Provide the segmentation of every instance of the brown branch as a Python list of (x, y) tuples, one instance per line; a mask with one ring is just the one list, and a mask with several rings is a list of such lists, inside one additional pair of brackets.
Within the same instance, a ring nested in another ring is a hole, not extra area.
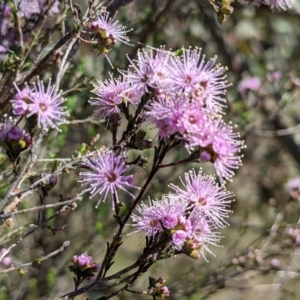
[(107, 8), (106, 10), (113, 16), (114, 16), (116, 12), (117, 12), (120, 7), (123, 7), (131, 3), (134, 0), (114, 0)]

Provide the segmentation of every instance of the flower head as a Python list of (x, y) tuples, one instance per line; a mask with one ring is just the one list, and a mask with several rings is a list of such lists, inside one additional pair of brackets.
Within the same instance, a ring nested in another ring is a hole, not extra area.
[(196, 250), (199, 254), (199, 250), (203, 254), (204, 250), (211, 252), (209, 249), (209, 244), (217, 245), (217, 243), (220, 239), (220, 236), (213, 230), (217, 227), (214, 224), (207, 220), (205, 214), (201, 213), (192, 213), (192, 206), (190, 206), (189, 202), (181, 198), (180, 195), (174, 194), (163, 195), (162, 200), (150, 200), (149, 205), (142, 203), (137, 207), (138, 214), (134, 214), (131, 216), (134, 222), (133, 226), (136, 227), (136, 231), (144, 231), (146, 235), (154, 237), (156, 236), (161, 237), (163, 236), (167, 247), (171, 249), (176, 250), (196, 258), (201, 257), (192, 251)]
[(213, 114), (221, 112), (222, 108), (226, 106), (226, 101), (224, 97), (226, 89), (229, 85), (226, 80), (226, 76), (224, 74), (227, 69), (216, 64), (216, 57), (207, 61), (205, 59), (205, 55), (202, 54), (201, 49), (183, 49), (183, 54), (181, 57), (173, 55), (170, 60), (170, 64), (169, 83), (168, 81), (169, 90), (173, 91), (182, 92), (188, 94), (190, 98), (196, 101)]
[(118, 156), (112, 152), (107, 152), (105, 153), (98, 153), (97, 156), (88, 158), (81, 166), (88, 170), (80, 173), (78, 181), (87, 189), (84, 190), (90, 192), (92, 197), (100, 196), (96, 207), (98, 207), (101, 201), (105, 201), (109, 193), (115, 197), (112, 202), (112, 206), (115, 207), (115, 200), (118, 204), (119, 200), (118, 195), (118, 190), (120, 189), (124, 191), (133, 197), (133, 196), (127, 189), (131, 187), (137, 188), (133, 185), (133, 175), (125, 175), (124, 173), (130, 169), (126, 166), (124, 157)]
[(106, 57), (112, 68), (114, 67), (108, 57), (108, 53), (116, 43), (118, 41), (130, 45), (128, 40), (127, 33), (132, 30), (126, 30), (126, 28), (118, 23), (118, 21), (115, 21), (115, 15), (112, 19), (108, 12), (104, 12), (99, 15), (98, 19), (94, 20), (90, 25), (90, 29), (95, 33), (95, 41), (94, 39), (95, 46), (93, 46), (99, 50), (99, 56)]
[(138, 51), (137, 55), (137, 59), (133, 60), (127, 57), (130, 62), (130, 71), (121, 71), (125, 79), (131, 82), (133, 88), (144, 92), (149, 91), (150, 88), (154, 89), (158, 89), (167, 90), (166, 86), (168, 77), (170, 73), (169, 66), (169, 53), (161, 49), (157, 49), (155, 52), (152, 49), (148, 50)]
[(16, 99), (11, 101), (13, 107), (13, 111), (19, 115), (21, 115), (17, 113), (21, 111), (28, 117), (35, 116), (37, 120), (38, 127), (44, 130), (48, 130), (50, 128), (54, 128), (59, 130), (58, 125), (59, 125), (65, 122), (65, 118), (68, 114), (61, 105), (65, 100), (61, 97), (61, 93), (56, 91), (55, 87), (51, 86), (50, 80), (47, 87), (46, 90), (42, 81), (38, 80), (37, 84), (29, 92), (28, 87), (21, 91), (18, 88), (18, 92), (16, 95)]
[(126, 34), (132, 30), (126, 30), (126, 27), (120, 25), (118, 21), (115, 21), (115, 15), (112, 19), (109, 14), (110, 13), (104, 12), (103, 13), (99, 15), (98, 19), (97, 19), (91, 23), (90, 28), (92, 30), (98, 32), (103, 39), (111, 39), (111, 43), (115, 44), (116, 40), (118, 40), (123, 43), (130, 45), (129, 42), (128, 44), (129, 39)]
[(133, 214), (132, 217), (135, 223), (134, 226), (138, 229), (135, 231), (143, 231), (149, 236), (154, 236), (158, 233), (164, 231), (164, 228), (170, 229), (176, 226), (178, 222), (178, 219), (184, 215), (186, 206), (182, 205), (180, 200), (172, 195), (163, 195), (162, 200), (149, 200), (149, 205), (142, 203), (137, 207), (138, 214)]
[(213, 176), (209, 176), (205, 175), (199, 170), (198, 175), (194, 169), (193, 170), (185, 174), (185, 181), (180, 179), (182, 184), (184, 188), (183, 189), (171, 183), (170, 186), (176, 193), (181, 199), (183, 199), (192, 205), (194, 212), (191, 213), (202, 213), (218, 226), (223, 227), (226, 222), (224, 219), (227, 218), (230, 211), (228, 208), (232, 200), (232, 193), (226, 191), (226, 189), (222, 186), (217, 185)]
[(168, 138), (172, 135), (176, 134), (176, 138), (180, 139), (186, 143), (187, 148), (192, 149), (199, 146), (201, 150), (201, 160), (212, 162), (216, 168), (216, 172), (221, 181), (228, 180), (234, 175), (234, 170), (239, 168), (241, 164), (241, 150), (245, 147), (243, 141), (239, 140), (239, 134), (235, 132), (234, 128), (231, 124), (227, 124), (219, 117), (214, 117), (196, 101), (191, 101), (187, 95), (178, 93), (176, 94), (169, 93), (157, 95), (146, 107), (147, 111), (143, 114), (159, 129), (158, 135), (163, 138)]
[(122, 81), (121, 79), (114, 79), (110, 73), (110, 79), (102, 81), (100, 80), (95, 84), (93, 92), (96, 95), (90, 100), (91, 105), (97, 107), (94, 113), (94, 115), (97, 119), (101, 119), (107, 117), (112, 117), (120, 114), (120, 107), (121, 103), (129, 104), (129, 103), (135, 106), (139, 103), (142, 95), (140, 91), (132, 88), (130, 83), (126, 81)]

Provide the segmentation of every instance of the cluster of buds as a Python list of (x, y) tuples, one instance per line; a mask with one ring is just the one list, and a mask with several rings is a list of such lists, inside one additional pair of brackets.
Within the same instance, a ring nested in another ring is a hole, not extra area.
[(221, 0), (219, 6), (219, 8), (217, 12), (217, 18), (219, 23), (221, 24), (225, 22), (226, 20), (227, 15), (229, 15), (233, 13), (234, 9), (231, 5), (232, 0)]
[(124, 26), (120, 25), (120, 24), (108, 15), (110, 14), (106, 12), (102, 12), (94, 21), (90, 23), (89, 28), (94, 34), (94, 40), (92, 43), (94, 47), (98, 49), (100, 56), (107, 57), (108, 52), (113, 48), (118, 40), (123, 43), (128, 44), (129, 39), (126, 35), (127, 31), (128, 32), (132, 30), (126, 30)]
[(217, 19), (220, 24), (224, 23), (226, 21), (226, 17), (234, 12), (234, 8), (231, 6), (232, 0), (209, 0), (209, 2), (213, 7), (217, 15)]
[(92, 257), (87, 254), (88, 253), (84, 253), (80, 255), (74, 255), (71, 260), (73, 264), (69, 266), (70, 271), (74, 273), (75, 274), (77, 278), (77, 282), (81, 282), (84, 279), (89, 279), (94, 276), (96, 272), (98, 272), (99, 268), (99, 264), (94, 262), (93, 263)]
[(197, 259), (201, 258), (201, 256), (200, 251), (202, 246), (201, 243), (198, 242), (192, 239), (188, 239), (185, 243), (182, 249), (182, 251), (186, 254), (187, 254), (192, 258)]
[(151, 295), (155, 297), (159, 297), (161, 299), (165, 299), (163, 298), (169, 297), (170, 294), (168, 289), (166, 285), (166, 280), (162, 277), (157, 278), (159, 279), (152, 278), (154, 277), (149, 277), (149, 281), (148, 294)]
[(238, 271), (242, 271), (248, 264), (253, 265), (260, 266), (263, 261), (262, 255), (261, 254), (261, 250), (257, 249), (253, 250), (255, 251), (249, 251), (247, 255), (236, 257), (232, 259), (232, 263), (235, 267), (236, 266)]

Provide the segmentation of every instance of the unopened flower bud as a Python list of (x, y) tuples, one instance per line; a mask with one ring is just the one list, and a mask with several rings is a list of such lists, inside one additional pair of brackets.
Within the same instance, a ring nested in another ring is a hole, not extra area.
[(277, 259), (272, 259), (270, 262), (271, 267), (275, 269), (279, 269), (280, 267), (280, 261)]
[(13, 107), (12, 111), (15, 116), (24, 116), (28, 111), (28, 106), (26, 102), (22, 100), (17, 100), (13, 103)]
[(11, 264), (11, 258), (9, 257), (4, 257), (2, 260), (2, 265), (5, 267), (9, 267)]
[(202, 150), (200, 154), (200, 157), (202, 161), (207, 162), (211, 161), (212, 157), (211, 153), (206, 150)]
[(157, 283), (158, 281), (159, 283), (164, 285), (166, 282), (166, 280), (162, 277), (160, 277), (157, 279)]
[(78, 255), (74, 255), (71, 260), (74, 264), (76, 264), (78, 260)]
[(94, 262), (91, 267), (93, 272), (98, 272), (100, 268), (100, 265), (99, 264)]
[(46, 176), (50, 175), (46, 173), (41, 173), (41, 178), (42, 178), (46, 177), (44, 182), (43, 183), (43, 188), (47, 190), (48, 191), (52, 189), (57, 183), (57, 178), (56, 176), (52, 176), (52, 175), (49, 177)]
[(234, 265), (238, 265), (239, 264), (239, 260), (237, 258), (233, 258), (232, 261), (233, 266)]
[(190, 257), (195, 258), (193, 259), (197, 259), (201, 258), (201, 255), (198, 250), (194, 250), (190, 253)]
[(79, 266), (84, 268), (89, 266), (92, 262), (92, 257), (87, 254), (88, 253), (84, 253), (79, 256), (78, 255), (78, 260), (77, 262)]

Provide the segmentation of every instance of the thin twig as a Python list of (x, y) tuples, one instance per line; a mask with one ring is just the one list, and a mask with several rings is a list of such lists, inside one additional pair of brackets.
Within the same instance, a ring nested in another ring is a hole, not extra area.
[(7, 273), (13, 271), (19, 270), (23, 268), (29, 267), (36, 263), (40, 264), (41, 262), (46, 260), (58, 254), (63, 251), (70, 245), (70, 241), (65, 241), (61, 247), (45, 256), (38, 257), (36, 260), (16, 266), (10, 268), (2, 271), (0, 271), (0, 274)]
[(283, 129), (275, 131), (269, 131), (257, 129), (254, 130), (254, 133), (260, 136), (266, 137), (270, 137), (283, 136), (288, 135), (295, 134), (300, 132), (300, 124), (299, 124), (296, 126), (285, 129)]
[(72, 199), (60, 202), (48, 204), (37, 206), (30, 208), (8, 213), (2, 214), (0, 216), (0, 223), (1, 221), (1, 220), (5, 220), (6, 218), (20, 214), (37, 210), (42, 210), (59, 206), (67, 205), (71, 203), (76, 202), (82, 201), (83, 197), (79, 196), (76, 197)]
[(69, 54), (73, 48), (73, 47), (76, 42), (78, 38), (76, 35), (75, 37), (73, 37), (66, 50), (64, 54), (64, 56), (61, 61), (60, 68), (60, 69), (56, 77), (56, 81), (55, 85), (58, 90), (59, 88), (60, 82), (62, 78), (64, 71), (63, 73), (64, 69), (65, 71), (64, 66), (68, 58)]

